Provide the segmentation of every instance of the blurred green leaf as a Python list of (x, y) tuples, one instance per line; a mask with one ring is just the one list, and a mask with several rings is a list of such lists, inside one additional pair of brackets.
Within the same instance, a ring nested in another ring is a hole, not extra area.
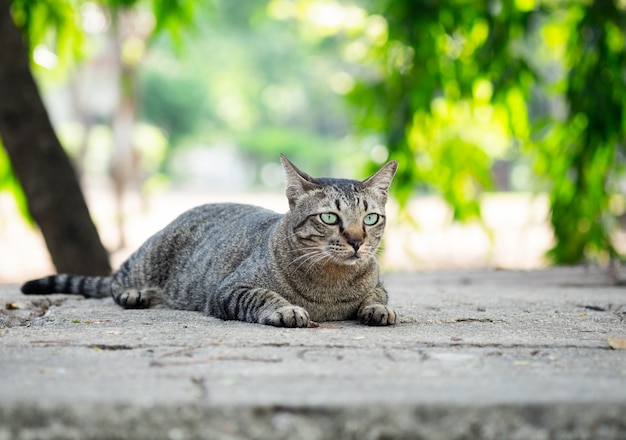
[(32, 226), (36, 225), (29, 212), (26, 198), (21, 186), (12, 171), (9, 159), (0, 140), (0, 193), (4, 192), (10, 194), (13, 198), (19, 211), (22, 216)]

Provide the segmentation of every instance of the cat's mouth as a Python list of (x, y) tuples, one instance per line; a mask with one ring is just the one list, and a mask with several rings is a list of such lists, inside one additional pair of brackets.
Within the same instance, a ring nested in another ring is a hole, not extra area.
[(343, 260), (344, 264), (351, 265), (355, 264), (361, 260), (362, 258), (362, 256), (356, 252), (354, 252), (354, 253)]
[(363, 256), (357, 253), (353, 253), (349, 255), (343, 254), (335, 254), (331, 257), (331, 261), (335, 264), (340, 265), (353, 265), (363, 260)]
[(331, 246), (325, 250), (325, 254), (329, 257), (332, 263), (338, 265), (352, 265), (359, 264), (366, 261), (371, 257), (368, 246), (362, 246), (357, 249), (349, 248), (346, 246), (342, 247), (338, 246)]

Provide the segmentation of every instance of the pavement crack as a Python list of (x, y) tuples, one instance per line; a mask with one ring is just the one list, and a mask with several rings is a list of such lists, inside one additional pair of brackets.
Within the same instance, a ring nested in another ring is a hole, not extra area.
[(143, 348), (141, 347), (129, 346), (130, 345), (120, 344), (89, 344), (85, 346), (85, 347), (96, 350), (110, 351), (125, 350), (131, 350), (139, 348)]
[(197, 349), (201, 348), (201, 346), (191, 346), (189, 347), (185, 347), (175, 350), (167, 352), (159, 356), (157, 360), (162, 358), (174, 356), (183, 354), (187, 356), (192, 356), (193, 351)]
[(92, 349), (93, 350), (106, 351), (131, 350), (145, 348), (142, 346), (133, 346), (125, 344), (104, 344), (100, 343), (90, 344), (84, 344), (78, 343), (74, 340), (70, 339), (51, 339), (47, 340), (31, 340), (30, 343), (35, 344), (41, 347), (59, 346), (60, 345), (66, 347), (80, 347)]
[(488, 318), (457, 318), (452, 321), (458, 323), (465, 322), (472, 322), (487, 323), (491, 323), (496, 322), (492, 319)]
[(204, 358), (178, 361), (174, 360), (165, 360), (163, 361), (158, 359), (151, 362), (150, 366), (160, 367), (177, 366), (187, 366), (211, 363), (218, 361), (230, 361), (253, 362), (276, 363), (282, 362), (283, 358), (273, 358), (249, 356), (213, 356)]
[(493, 342), (495, 343), (464, 342), (454, 341), (450, 343), (442, 342), (419, 341), (417, 344), (427, 348), (452, 348), (456, 349), (473, 348), (484, 348), (507, 349), (521, 349), (538, 350), (561, 349), (602, 350), (611, 349), (607, 346), (593, 346), (573, 344), (556, 345), (544, 344), (521, 344), (509, 343), (511, 344)]

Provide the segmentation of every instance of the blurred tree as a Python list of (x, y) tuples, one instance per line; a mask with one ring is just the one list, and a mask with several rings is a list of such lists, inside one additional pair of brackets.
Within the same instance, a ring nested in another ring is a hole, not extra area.
[[(0, 0), (0, 134), (15, 174), (23, 189), (29, 212), (40, 227), (54, 263), (58, 271), (85, 274), (109, 274), (110, 270), (107, 253), (101, 243), (88, 211), (75, 173), (54, 132), (30, 70), (30, 56), (37, 58), (37, 48), (67, 63), (79, 57), (82, 48), (81, 7), (89, 2), (24, 0)], [(122, 152), (128, 152), (134, 115), (134, 68), (141, 54), (146, 35), (165, 30), (171, 34), (175, 43), (180, 42), (181, 30), (192, 23), (194, 8), (204, 2), (174, 2), (167, 0), (154, 0), (148, 3), (137, 0), (109, 0), (101, 4), (109, 9), (117, 36), (118, 58), (121, 62), (119, 110), (115, 122), (116, 143)], [(132, 15), (132, 7), (148, 8), (155, 25), (146, 31), (124, 14)], [(11, 182), (8, 166), (0, 167), (0, 182)], [(118, 169), (128, 165), (128, 154), (118, 157)], [(48, 50), (42, 43), (52, 44), (58, 56)]]
[(551, 216), (556, 242), (549, 254), (556, 263), (576, 263), (587, 257), (615, 257), (617, 253), (611, 240), (616, 214), (623, 213), (623, 197), (617, 188), (619, 174), (623, 175), (626, 122), (624, 107), (626, 100), (626, 52), (624, 48), (626, 21), (626, 5), (618, 1), (553, 2), (536, 0), (452, 1), (373, 0), (368, 11), (383, 17), (384, 37), (371, 44), (365, 60), (374, 68), (375, 74), (360, 82), (350, 95), (361, 131), (382, 134), (390, 155), (404, 165), (398, 172), (396, 192), (401, 201), (406, 201), (419, 181), (439, 191), (451, 205), (456, 219), (466, 219), (480, 216), (478, 193), (493, 186), (490, 171), (494, 158), (504, 158), (512, 151), (522, 151), (534, 158), (536, 174), (550, 192)]
[(30, 71), (28, 52), (22, 34), (12, 21), (10, 0), (0, 0), (0, 136), (11, 161), (13, 170), (22, 185), (27, 202), (28, 210), (41, 229), (53, 261), (58, 271), (98, 275), (108, 274), (110, 270), (108, 256), (99, 239), (95, 226), (91, 220), (73, 168), (56, 137)]

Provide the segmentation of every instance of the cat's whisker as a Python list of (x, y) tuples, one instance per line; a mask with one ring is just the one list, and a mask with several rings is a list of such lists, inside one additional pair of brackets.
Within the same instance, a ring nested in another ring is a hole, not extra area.
[(299, 267), (306, 265), (303, 269), (305, 275), (309, 273), (311, 269), (315, 266), (317, 262), (324, 258), (324, 256), (322, 253), (318, 253), (311, 258), (309, 259), (300, 266)]
[(298, 258), (297, 260), (307, 257), (301, 263), (295, 270), (297, 270), (306, 265), (306, 269), (305, 274), (307, 274), (318, 264), (322, 263), (322, 267), (331, 262), (340, 263), (340, 259), (327, 252), (327, 246), (320, 246), (315, 248), (315, 250), (311, 252), (308, 252), (304, 255)]
[[(287, 266), (287, 268), (288, 268), (295, 264), (300, 262), (302, 265), (302, 261), (303, 259), (305, 263), (308, 259), (312, 258), (312, 256), (310, 253), (306, 253), (296, 258), (290, 262)], [(294, 269), (296, 270), (301, 266), (299, 266)]]
[(317, 257), (321, 255), (322, 257), (325, 253), (321, 250), (314, 250), (310, 252), (308, 252), (293, 260), (287, 267), (289, 267), (298, 262), (302, 260), (298, 266), (294, 269), (294, 272), (298, 271), (301, 267)]
[(306, 276), (313, 268), (315, 266), (319, 263), (323, 263), (322, 267), (326, 265), (329, 261), (331, 261), (335, 258), (325, 253), (323, 253), (323, 254), (319, 256), (319, 258), (312, 260), (311, 263), (305, 273)]
[(303, 253), (292, 261), (292, 263), (309, 256), (313, 254), (316, 254), (321, 252), (326, 248), (322, 246), (319, 246), (319, 247), (300, 249), (296, 251)]

